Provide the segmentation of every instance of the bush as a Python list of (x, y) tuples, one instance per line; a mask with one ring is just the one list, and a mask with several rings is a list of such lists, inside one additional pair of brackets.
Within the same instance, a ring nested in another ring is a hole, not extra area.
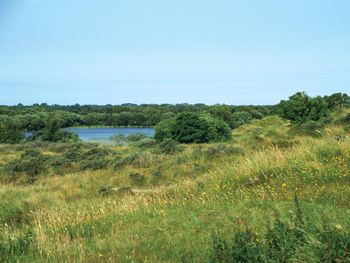
[(156, 125), (155, 128), (155, 133), (154, 138), (158, 141), (163, 141), (163, 140), (168, 138), (168, 139), (173, 137), (173, 131), (175, 130), (176, 122), (176, 117), (174, 117), (167, 119), (163, 120)]
[(137, 152), (135, 152), (128, 155), (123, 158), (121, 158), (117, 157), (117, 159), (114, 165), (114, 169), (116, 169), (120, 168), (124, 166), (133, 164), (134, 162), (138, 160), (141, 155), (141, 153)]
[(179, 146), (177, 142), (175, 140), (171, 139), (166, 139), (160, 143), (159, 146), (159, 152), (162, 153), (168, 154), (173, 153), (179, 150)]
[(250, 122), (253, 118), (253, 116), (248, 112), (243, 111), (233, 112), (233, 128), (236, 128), (242, 125)]
[(63, 154), (64, 158), (71, 163), (80, 161), (82, 158), (82, 154), (81, 149), (82, 151), (82, 145), (78, 144), (72, 144), (68, 146), (68, 147)]
[(76, 141), (74, 142), (80, 141), (79, 137), (77, 134), (61, 129), (64, 125), (64, 124), (57, 114), (53, 113), (49, 113), (49, 114), (46, 120), (45, 119), (45, 124), (44, 128), (38, 131), (33, 133), (32, 139), (40, 139), (44, 141), (56, 142), (61, 141)]
[(324, 117), (328, 115), (329, 111), (329, 107), (327, 101), (323, 98), (319, 96), (313, 98), (309, 97), (305, 92), (299, 92), (291, 96), (290, 96), (288, 100), (282, 100), (277, 106), (277, 111), (281, 117), (288, 119), (295, 123), (304, 123), (308, 121), (317, 121)]
[(97, 170), (102, 169), (107, 167), (109, 162), (106, 158), (108, 154), (109, 153), (107, 149), (103, 148), (94, 148), (84, 153), (83, 153), (81, 157), (82, 159), (80, 162), (80, 169), (83, 170)]
[(230, 128), (227, 123), (221, 120), (216, 119), (207, 113), (196, 113), (188, 112), (178, 114), (176, 118), (165, 121), (160, 123), (156, 126), (155, 133), (155, 138), (159, 140), (169, 139), (173, 139), (181, 143), (205, 143), (213, 141), (223, 141), (227, 140), (231, 138), (231, 132)]
[(144, 185), (144, 184), (146, 180), (145, 176), (139, 173), (131, 173), (130, 172), (129, 177), (131, 181), (134, 185), (140, 186)]
[(127, 144), (128, 142), (127, 137), (123, 134), (116, 134), (118, 135), (111, 136), (109, 139), (109, 140), (114, 142), (116, 146), (122, 146)]
[(299, 125), (295, 125), (292, 130), (292, 132), (295, 132), (300, 135), (304, 135), (316, 137), (322, 136), (322, 132), (324, 127), (324, 124), (320, 121), (315, 121), (309, 120), (311, 121), (308, 121)]
[(39, 174), (46, 170), (46, 163), (47, 159), (41, 152), (37, 150), (31, 149), (32, 150), (27, 150), (22, 154), (20, 158), (12, 161), (8, 163), (5, 167), (5, 171), (12, 175), (12, 179), (16, 179), (18, 175), (23, 174), (27, 175), (27, 178), (28, 182), (34, 182)]
[(0, 143), (12, 143), (10, 144), (18, 143), (22, 140), (24, 139), (24, 132), (20, 127), (19, 123), (18, 123), (10, 118), (11, 117), (0, 116)]
[(136, 142), (146, 138), (148, 138), (148, 136), (142, 133), (134, 133), (136, 134), (131, 134), (127, 136), (127, 140), (130, 142)]
[(132, 145), (140, 148), (149, 148), (155, 145), (156, 143), (156, 141), (154, 139), (150, 138), (146, 137), (148, 138), (145, 138), (133, 143)]

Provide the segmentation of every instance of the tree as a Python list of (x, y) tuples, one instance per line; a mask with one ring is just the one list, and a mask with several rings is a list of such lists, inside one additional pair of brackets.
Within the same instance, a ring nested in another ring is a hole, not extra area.
[(235, 122), (230, 107), (226, 105), (214, 105), (216, 106), (211, 106), (208, 110), (209, 113), (216, 118), (224, 121), (232, 128), (236, 127), (235, 126)]
[(21, 128), (19, 122), (18, 123), (15, 119), (5, 116), (0, 116), (0, 143), (9, 143), (13, 144), (14, 143), (19, 143), (23, 138), (24, 140), (24, 132)]
[(50, 113), (45, 123), (45, 128), (37, 133), (36, 137), (38, 137), (45, 141), (50, 141), (55, 142), (63, 140), (71, 140), (75, 141), (79, 140), (78, 136), (75, 134), (61, 129), (62, 125), (63, 125), (61, 120), (60, 120), (56, 114), (52, 113)]
[(242, 125), (250, 122), (253, 118), (252, 114), (248, 113), (250, 112), (242, 111), (237, 111), (232, 114), (232, 121), (233, 123), (232, 128), (236, 128)]
[(291, 120), (292, 122), (300, 124), (309, 121), (319, 121), (322, 117), (326, 117), (329, 111), (328, 105), (326, 100), (320, 96), (312, 98), (308, 96), (305, 92), (298, 92), (290, 97), (287, 101), (282, 100), (277, 106), (277, 111), (280, 116), (287, 119)]
[(175, 129), (176, 121), (176, 117), (170, 117), (172, 118), (165, 119), (157, 124), (155, 127), (155, 131), (154, 138), (158, 141), (162, 141), (167, 138), (173, 138), (172, 134)]
[(333, 108), (338, 107), (336, 106), (341, 106), (345, 104), (349, 104), (350, 102), (350, 98), (347, 94), (343, 93), (335, 93), (329, 96), (326, 96), (324, 97), (328, 104), (328, 107), (332, 109)]
[(219, 119), (214, 118), (214, 117), (207, 113), (200, 113), (187, 112), (178, 114), (175, 118), (169, 119), (165, 121), (160, 122), (156, 127), (155, 132), (155, 138), (159, 140), (163, 140), (166, 138), (170, 138), (175, 140), (181, 143), (204, 143), (214, 141), (223, 141), (227, 140), (231, 138), (231, 131), (227, 123)]

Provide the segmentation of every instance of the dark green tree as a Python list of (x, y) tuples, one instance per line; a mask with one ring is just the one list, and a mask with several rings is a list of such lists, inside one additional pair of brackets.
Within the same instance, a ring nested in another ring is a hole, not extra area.
[(9, 143), (13, 144), (14, 143), (18, 143), (22, 140), (24, 139), (24, 131), (21, 129), (20, 124), (16, 119), (10, 117), (4, 116), (0, 116), (0, 143)]
[(343, 93), (335, 93), (329, 96), (326, 96), (324, 97), (328, 104), (328, 107), (332, 109), (333, 108), (347, 104), (349, 104), (350, 102), (350, 98), (347, 94)]
[(231, 130), (227, 123), (219, 119), (214, 118), (214, 117), (207, 113), (199, 113), (188, 112), (184, 113), (181, 113), (176, 116), (176, 118), (167, 120), (160, 123), (156, 126), (155, 133), (155, 138), (162, 140), (166, 138), (170, 138), (175, 140), (181, 143), (203, 143), (215, 141), (223, 141), (227, 140), (231, 138)]
[(304, 123), (308, 121), (319, 121), (322, 117), (326, 117), (329, 111), (328, 105), (326, 100), (320, 96), (312, 98), (308, 96), (305, 92), (298, 92), (287, 99), (289, 100), (282, 100), (277, 106), (277, 111), (280, 116), (286, 119), (288, 119), (295, 123), (299, 124)]
[(250, 122), (253, 118), (252, 114), (248, 113), (250, 112), (242, 111), (237, 111), (232, 114), (232, 119), (233, 123), (232, 128), (236, 128), (242, 125)]
[(232, 112), (230, 107), (226, 105), (217, 105), (209, 107), (208, 112), (213, 116), (218, 119), (220, 119), (224, 121), (232, 128), (234, 128), (235, 124)]
[(61, 119), (59, 119), (57, 115), (53, 113), (50, 113), (45, 123), (45, 128), (42, 130), (38, 132), (37, 137), (38, 137), (45, 141), (50, 141), (55, 142), (65, 140), (69, 140), (78, 141), (79, 139), (77, 135), (75, 134), (62, 129), (63, 124)]

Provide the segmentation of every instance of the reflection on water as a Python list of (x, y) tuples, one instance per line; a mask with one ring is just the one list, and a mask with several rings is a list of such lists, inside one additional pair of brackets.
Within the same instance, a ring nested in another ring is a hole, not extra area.
[(125, 136), (127, 136), (131, 134), (141, 133), (151, 137), (154, 135), (154, 129), (152, 128), (92, 128), (88, 127), (80, 128), (73, 127), (65, 129), (74, 133), (78, 134), (79, 138), (84, 141), (89, 142), (98, 142), (105, 143), (109, 142), (109, 138), (116, 135), (121, 134)]

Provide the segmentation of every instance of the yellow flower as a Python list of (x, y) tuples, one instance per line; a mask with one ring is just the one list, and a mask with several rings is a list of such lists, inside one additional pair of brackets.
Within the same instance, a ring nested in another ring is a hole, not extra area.
[(283, 183), (282, 186), (282, 187), (286, 187), (287, 185), (287, 183)]

